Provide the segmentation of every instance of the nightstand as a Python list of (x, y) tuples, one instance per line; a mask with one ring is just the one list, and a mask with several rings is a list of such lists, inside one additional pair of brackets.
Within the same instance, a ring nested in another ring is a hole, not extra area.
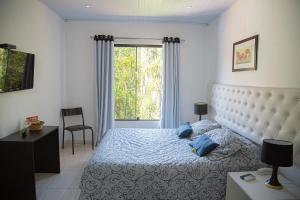
[[(269, 175), (260, 176), (255, 172), (229, 172), (227, 175), (226, 198), (226, 200), (250, 200), (248, 199), (257, 200), (289, 200), (287, 199), (293, 200), (300, 199), (300, 188), (289, 181), (280, 175), (278, 176), (280, 183), (285, 187), (281, 190), (277, 190), (271, 189), (265, 186), (264, 183), (271, 176)], [(240, 176), (248, 173), (253, 174), (256, 178), (256, 180), (249, 182), (243, 181)]]

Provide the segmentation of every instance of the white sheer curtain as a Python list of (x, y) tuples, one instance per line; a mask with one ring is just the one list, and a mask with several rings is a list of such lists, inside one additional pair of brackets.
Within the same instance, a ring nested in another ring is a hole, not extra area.
[(179, 125), (179, 117), (180, 113), (179, 106), (179, 76), (180, 54), (180, 38), (165, 37), (163, 41), (163, 87), (162, 101), (161, 112), (161, 128), (177, 128)]
[(113, 36), (96, 35), (94, 39), (96, 40), (96, 65), (97, 97), (97, 128), (98, 132), (97, 143), (99, 143), (102, 137), (105, 135), (106, 131), (113, 127), (114, 117), (114, 97), (113, 93), (114, 89), (113, 90), (114, 78), (114, 40)]

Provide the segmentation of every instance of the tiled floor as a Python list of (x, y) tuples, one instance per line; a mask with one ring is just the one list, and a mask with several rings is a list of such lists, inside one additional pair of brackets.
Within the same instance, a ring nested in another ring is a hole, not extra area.
[(37, 200), (78, 200), (80, 192), (79, 185), (81, 176), (84, 168), (93, 153), (92, 149), (91, 144), (75, 144), (75, 153), (76, 154), (72, 155), (71, 144), (66, 144), (64, 149), (60, 149), (60, 158), (61, 172), (60, 174), (40, 173), (36, 173), (36, 184)]

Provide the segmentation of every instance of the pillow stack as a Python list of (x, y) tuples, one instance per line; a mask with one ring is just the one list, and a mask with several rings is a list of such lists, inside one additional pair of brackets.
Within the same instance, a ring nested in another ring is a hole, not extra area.
[(222, 127), (218, 124), (208, 120), (202, 120), (197, 122), (196, 122), (191, 125), (189, 124), (191, 123), (187, 122), (181, 125), (178, 129), (178, 137), (181, 138), (187, 138), (192, 136), (196, 136), (193, 141), (188, 144), (192, 147), (192, 151), (201, 157), (206, 155), (220, 145), (214, 141), (207, 135), (203, 133), (209, 132), (212, 130), (221, 128)]

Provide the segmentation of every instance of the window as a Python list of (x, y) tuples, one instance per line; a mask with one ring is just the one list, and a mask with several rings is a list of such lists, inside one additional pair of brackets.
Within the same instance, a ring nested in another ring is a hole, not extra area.
[(162, 57), (162, 47), (159, 45), (139, 46), (135, 45), (115, 45), (114, 73), (115, 85), (114, 83), (115, 101), (115, 120), (159, 120), (160, 118), (161, 91)]

